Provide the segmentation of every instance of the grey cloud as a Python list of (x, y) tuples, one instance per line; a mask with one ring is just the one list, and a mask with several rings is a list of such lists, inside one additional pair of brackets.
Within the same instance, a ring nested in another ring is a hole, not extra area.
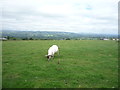
[[(53, 7), (48, 11), (49, 9), (45, 9), (46, 11), (44, 12), (44, 8), (40, 8), (42, 7), (42, 3), (40, 3), (36, 6), (32, 5), (32, 0), (31, 1), (30, 5), (29, 2), (23, 5), (18, 3), (17, 2), (13, 5), (16, 5), (14, 6), (8, 3), (8, 5), (3, 7), (3, 14), (2, 12), (3, 19), (3, 23), (4, 29), (10, 29), (21, 30), (19, 29), (28, 30), (59, 30), (64, 31), (83, 32), (100, 32), (102, 33), (104, 29), (106, 33), (110, 31), (109, 30), (114, 32), (114, 30), (117, 31), (117, 21), (118, 21), (116, 17), (117, 16), (117, 12), (110, 11), (106, 12), (104, 12), (113, 7), (109, 8), (109, 6), (105, 11), (102, 6), (103, 5), (100, 5), (96, 6), (95, 3), (91, 4), (81, 3), (83, 1), (76, 2), (78, 1), (70, 1), (68, 4), (61, 2), (61, 6), (62, 4), (66, 4), (62, 6), (64, 7), (61, 11), (60, 7), (59, 6), (60, 13), (58, 10), (57, 14), (55, 11), (57, 11), (57, 8), (54, 10), (52, 12)], [(57, 6), (53, 3), (51, 4), (47, 3), (50, 6), (46, 8), (48, 8), (52, 6), (50, 5), (55, 5), (54, 7), (56, 7)], [(46, 3), (43, 3), (43, 7), (46, 4)], [(69, 10), (68, 14), (67, 12), (66, 14), (68, 8)], [(63, 9), (66, 8), (65, 11)], [(69, 5), (66, 7), (64, 6)], [(12, 0), (8, 1), (9, 2)], [(97, 6), (97, 10), (96, 8)], [(63, 14), (62, 12), (63, 10)], [(34, 3), (34, 0), (33, 1)], [(72, 6), (74, 7), (71, 7)]]

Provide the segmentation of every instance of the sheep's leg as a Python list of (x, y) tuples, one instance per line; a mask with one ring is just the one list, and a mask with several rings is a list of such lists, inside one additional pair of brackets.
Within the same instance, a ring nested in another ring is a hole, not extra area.
[(58, 52), (57, 52), (59, 56), (60, 54), (58, 49)]
[(52, 57), (54, 60), (54, 55)]

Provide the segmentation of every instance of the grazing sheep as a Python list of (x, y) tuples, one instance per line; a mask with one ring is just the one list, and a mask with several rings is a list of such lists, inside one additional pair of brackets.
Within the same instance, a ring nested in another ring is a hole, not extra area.
[(48, 50), (48, 55), (44, 55), (48, 58), (48, 62), (53, 56), (54, 59), (54, 54), (58, 52), (59, 55), (59, 50), (57, 45), (52, 45)]

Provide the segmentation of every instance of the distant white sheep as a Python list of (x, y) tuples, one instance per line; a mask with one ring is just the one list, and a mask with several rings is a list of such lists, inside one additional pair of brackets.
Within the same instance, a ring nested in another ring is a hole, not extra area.
[(48, 50), (48, 55), (44, 55), (48, 58), (48, 62), (53, 56), (54, 59), (54, 54), (58, 52), (59, 55), (59, 49), (57, 45), (52, 45)]

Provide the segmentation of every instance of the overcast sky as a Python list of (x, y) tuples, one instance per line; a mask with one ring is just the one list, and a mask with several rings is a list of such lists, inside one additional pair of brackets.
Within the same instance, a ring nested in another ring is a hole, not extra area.
[(45, 31), (58, 31), (73, 32), (98, 33), (104, 33), (117, 34), (118, 32), (118, 1), (120, 0), (2, 0), (2, 24), (3, 30), (19, 30)]

